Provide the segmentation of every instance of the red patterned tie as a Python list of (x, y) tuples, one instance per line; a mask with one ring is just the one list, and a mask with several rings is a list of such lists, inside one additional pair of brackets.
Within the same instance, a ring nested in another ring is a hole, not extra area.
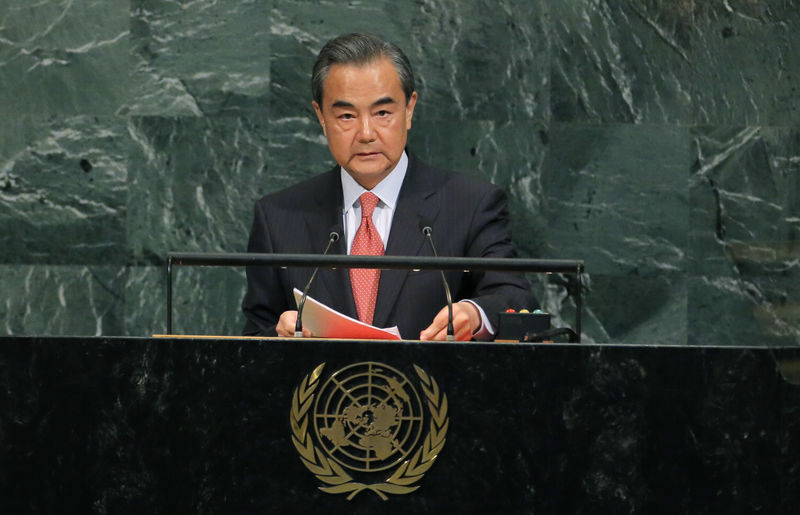
[[(372, 214), (379, 200), (377, 196), (370, 192), (365, 192), (360, 196), (361, 210), (361, 223), (355, 235), (351, 248), (351, 255), (384, 255), (384, 247), (379, 234), (372, 221)], [(380, 269), (370, 269), (354, 268), (349, 271), (358, 317), (361, 322), (372, 324), (380, 276)]]

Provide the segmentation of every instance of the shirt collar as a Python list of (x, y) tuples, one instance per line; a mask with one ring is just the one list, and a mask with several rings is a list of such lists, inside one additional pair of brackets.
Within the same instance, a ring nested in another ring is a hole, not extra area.
[(371, 191), (378, 196), (381, 202), (392, 211), (395, 208), (401, 187), (407, 171), (408, 163), (408, 158), (404, 150), (394, 169), (378, 184), (371, 190), (367, 190), (359, 184), (340, 165), (340, 173), (343, 195), (343, 210), (345, 213), (352, 209), (359, 198), (365, 191)]

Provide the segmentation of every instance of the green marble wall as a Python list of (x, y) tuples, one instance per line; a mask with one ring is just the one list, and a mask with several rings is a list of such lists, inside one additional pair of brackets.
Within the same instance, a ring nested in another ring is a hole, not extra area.
[[(800, 111), (800, 10), (793, 0), (376, 0), (367, 2), (256, 0), (4, 0), (0, 5), (0, 334), (144, 335), (165, 330), (165, 256), (168, 251), (244, 251), (254, 199), (323, 170), (332, 163), (310, 107), (307, 75), (323, 42), (344, 31), (373, 31), (402, 45), (416, 67), (421, 97), (410, 141), (412, 150), (432, 163), (484, 176), (510, 191), (515, 235), (524, 257), (584, 258), (587, 270), (585, 340), (643, 343), (800, 344)], [(237, 334), (243, 322), (238, 305), (245, 286), (241, 269), (178, 269), (176, 279), (176, 330), (196, 333)], [(564, 277), (535, 278), (537, 294), (558, 320), (571, 321), (575, 306), (564, 294)]]

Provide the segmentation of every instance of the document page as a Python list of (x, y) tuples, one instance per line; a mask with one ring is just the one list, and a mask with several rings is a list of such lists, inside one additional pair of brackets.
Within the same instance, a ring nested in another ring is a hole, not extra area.
[[(369, 339), (402, 340), (397, 326), (384, 329), (375, 327), (345, 315), (315, 300), (307, 295), (302, 317), (303, 326), (312, 332), (312, 336), (322, 338)], [(293, 291), (296, 303), (299, 305), (303, 293), (295, 287)]]

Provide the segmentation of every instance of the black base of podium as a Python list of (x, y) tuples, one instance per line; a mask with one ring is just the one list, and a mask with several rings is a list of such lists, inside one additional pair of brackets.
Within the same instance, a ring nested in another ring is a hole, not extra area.
[[(800, 363), (800, 349), (670, 347), (531, 344), (450, 344), (323, 341), (8, 337), (0, 340), (0, 513), (390, 513), (459, 513), (795, 513), (800, 501), (800, 387), (785, 380)], [(347, 494), (325, 493), (318, 488), (325, 485), (306, 468), (292, 440), (292, 393), (323, 362), (323, 375), (366, 361), (385, 364), (417, 381), (415, 365), (434, 379), (440, 390), (432, 399), (440, 409), (446, 394), (446, 441), (436, 460), (413, 485), (420, 487), (412, 493), (379, 495), (367, 488), (347, 501)]]

